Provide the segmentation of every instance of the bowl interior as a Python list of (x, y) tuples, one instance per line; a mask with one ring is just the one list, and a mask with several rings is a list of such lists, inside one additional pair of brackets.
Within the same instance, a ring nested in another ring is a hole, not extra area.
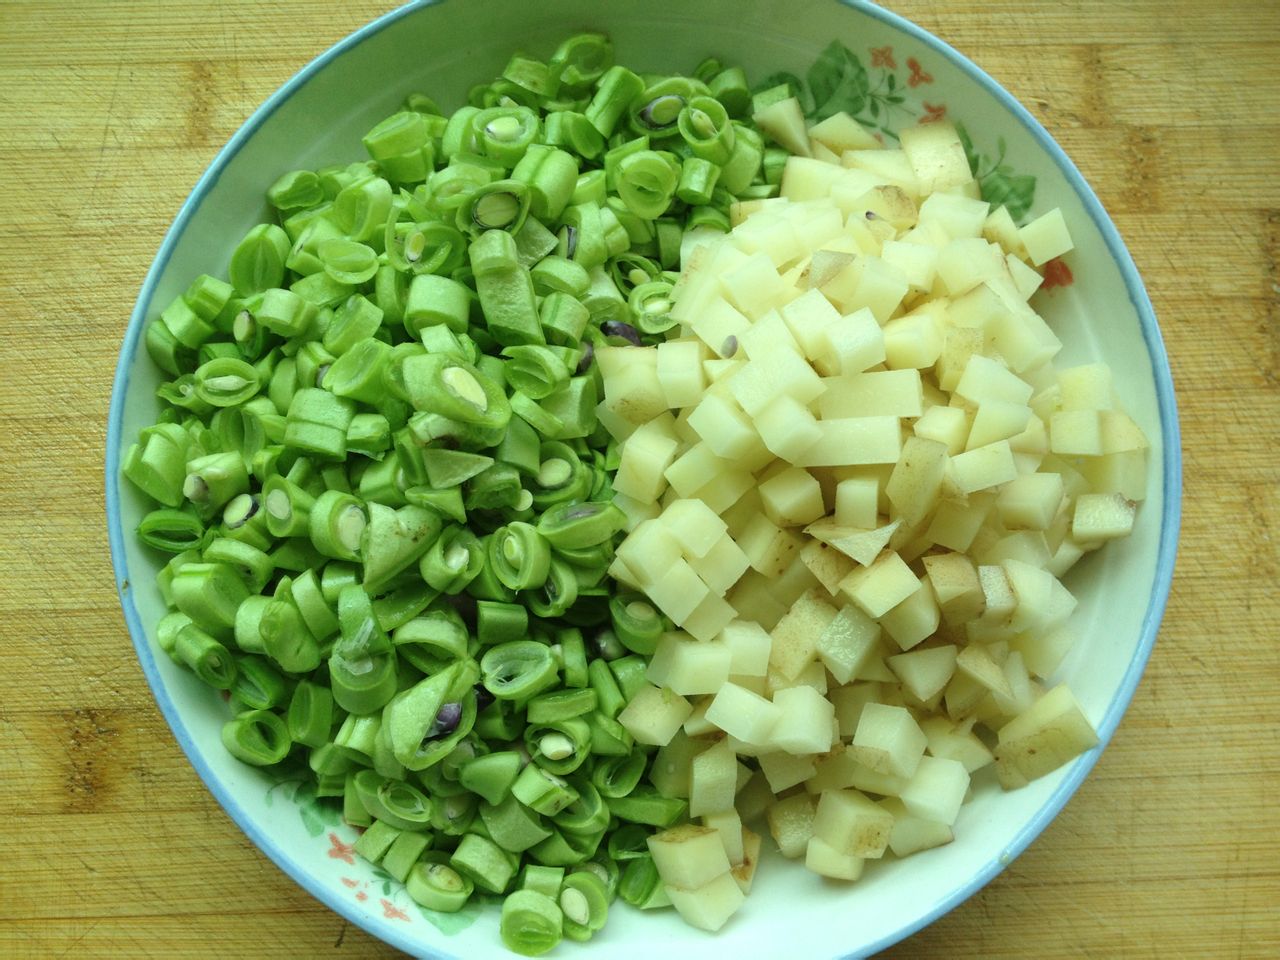
[[(219, 156), (184, 206), (147, 279), (125, 339), (112, 403), (107, 472), (110, 535), (123, 606), (144, 669), (167, 718), (199, 773), (251, 839), (318, 898), (394, 945), (417, 954), (475, 958), (498, 953), (495, 909), (441, 915), (419, 910), (401, 889), (349, 851), (356, 833), (307, 796), (229, 758), (219, 742), (224, 702), (158, 651), (152, 633), (164, 607), (154, 582), (163, 558), (139, 546), (131, 535), (147, 507), (130, 485), (118, 483), (119, 457), (141, 428), (155, 421), (157, 375), (141, 346), (141, 326), (200, 272), (225, 273), (227, 256), (246, 229), (268, 215), (262, 192), (282, 171), (363, 157), (360, 136), (412, 91), (428, 92), (448, 110), (462, 103), (469, 85), (496, 74), (515, 48), (546, 56), (561, 37), (578, 28), (602, 29), (613, 35), (620, 62), (645, 71), (690, 70), (707, 54), (745, 67), (752, 83), (782, 69), (804, 78), (821, 51), (838, 39), (858, 63), (842, 67), (866, 90), (861, 118), (894, 128), (934, 115), (964, 122), (984, 165), (1035, 180), (1031, 215), (1062, 206), (1077, 247), (1067, 259), (1077, 282), (1039, 295), (1034, 302), (1065, 342), (1060, 364), (1103, 358), (1114, 367), (1118, 394), (1152, 441), (1148, 493), (1132, 537), (1084, 560), (1066, 581), (1081, 602), (1073, 621), (1081, 639), (1061, 671), (1105, 741), (1114, 731), (1144, 665), (1167, 594), (1178, 518), (1179, 474), (1176, 423), (1168, 368), (1147, 297), (1114, 228), (1073, 166), (1033, 120), (977, 68), (927, 34), (869, 4), (800, 0), (781, 7), (775, 2), (653, 0), (643, 6), (573, 0), (524, 5), (503, 0), (451, 0), (389, 14), (322, 56), (265, 104)], [(799, 949), (806, 956), (862, 955), (887, 945), (944, 912), (985, 883), (1044, 828), (1096, 760), (1097, 751), (1022, 790), (1003, 794), (988, 775), (975, 779), (975, 798), (962, 811), (953, 844), (898, 862), (876, 863), (854, 886), (835, 886), (776, 856), (763, 863), (745, 909), (712, 941), (667, 911), (648, 916), (620, 908), (588, 951), (613, 958), (650, 958), (656, 945), (682, 956), (711, 945), (743, 956), (776, 956)]]

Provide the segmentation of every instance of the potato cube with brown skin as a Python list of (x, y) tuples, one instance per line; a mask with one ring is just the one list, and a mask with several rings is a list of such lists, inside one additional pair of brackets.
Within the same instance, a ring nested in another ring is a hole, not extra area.
[(711, 827), (689, 823), (667, 829), (648, 837), (647, 845), (660, 877), (665, 884), (690, 889), (701, 887), (730, 871), (731, 864), (717, 830)]
[(820, 838), (839, 852), (858, 857), (875, 859), (883, 856), (893, 824), (893, 817), (857, 790), (830, 790), (822, 793), (817, 804), (813, 826), (813, 836)]
[(908, 524), (914, 524), (924, 519), (937, 506), (949, 459), (946, 446), (942, 443), (917, 436), (908, 436), (903, 444), (902, 453), (886, 486), (886, 495), (900, 517)]
[(744, 826), (742, 830), (743, 860), (741, 864), (732, 867), (731, 874), (744, 895), (750, 892), (758, 863), (762, 846), (762, 837), (750, 829)]
[(868, 702), (863, 708), (852, 743), (852, 757), (872, 770), (900, 777), (909, 777), (914, 773), (928, 741), (911, 713), (903, 707)]
[(955, 552), (926, 556), (923, 560), (927, 580), (938, 602), (942, 617), (950, 625), (961, 625), (980, 615), (985, 607), (985, 599), (976, 568), (967, 555)]
[(672, 904), (685, 922), (698, 928), (713, 932), (718, 931), (743, 904), (745, 895), (731, 872), (726, 872), (702, 887), (691, 890), (667, 885), (666, 890)]
[(766, 815), (770, 833), (782, 854), (790, 858), (796, 858), (803, 855), (809, 839), (812, 835), (817, 807), (816, 803), (807, 793), (799, 793), (790, 797), (776, 801), (768, 810)]
[(1132, 531), (1136, 513), (1136, 505), (1117, 492), (1104, 494), (1082, 494), (1076, 499), (1072, 522), (1072, 536), (1078, 543), (1089, 544), (1127, 537)]
[(835, 596), (838, 591), (839, 584), (855, 567), (854, 561), (829, 545), (817, 539), (807, 541), (800, 551), (800, 560), (831, 596)]
[(995, 752), (998, 777), (1002, 786), (1009, 789), (1021, 786), (1052, 771), (1097, 745), (1098, 739), (1095, 731), (1067, 686), (1061, 683), (1044, 694), (1027, 709), (1000, 728)]
[(743, 829), (741, 818), (735, 809), (730, 808), (724, 811), (705, 815), (701, 818), (703, 825), (716, 830), (731, 867), (742, 864), (744, 860)]
[(772, 642), (769, 663), (788, 679), (794, 679), (803, 669), (817, 658), (817, 646), (823, 631), (837, 616), (837, 609), (826, 601), (815, 591), (809, 591), (801, 596), (771, 632)]

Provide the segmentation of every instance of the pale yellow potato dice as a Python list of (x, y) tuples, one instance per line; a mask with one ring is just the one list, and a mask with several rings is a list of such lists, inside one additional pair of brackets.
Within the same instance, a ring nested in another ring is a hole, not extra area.
[(861, 196), (851, 201), (842, 201), (841, 206), (844, 213), (851, 218), (856, 218), (860, 215), (864, 221), (878, 225), (886, 222), (895, 233), (908, 229), (916, 223), (918, 212), (917, 204), (900, 186), (881, 184), (869, 189)]
[(617, 549), (617, 556), (625, 563), (627, 568), (640, 582), (645, 584), (656, 582), (681, 558), (682, 548), (660, 519), (655, 519), (641, 522), (622, 542)]
[(824, 628), (816, 640), (816, 652), (822, 663), (837, 683), (846, 684), (853, 680), (877, 651), (881, 630), (879, 625), (856, 607), (846, 604)]
[(723, 597), (728, 591), (742, 576), (750, 566), (750, 560), (729, 534), (725, 532), (704, 556), (699, 558), (687, 557), (689, 564), (708, 587), (715, 595)]
[(813, 834), (813, 828), (818, 804), (806, 793), (799, 793), (790, 797), (778, 800), (769, 807), (766, 815), (770, 833), (783, 856), (793, 859), (803, 855), (809, 839)]
[(647, 669), (646, 676), (650, 682), (685, 696), (715, 692), (729, 679), (731, 655), (728, 648), (720, 643), (695, 641), (682, 632), (668, 632), (659, 639)]
[(1048, 773), (1098, 744), (1097, 734), (1066, 684), (1060, 684), (1039, 697), (1028, 709), (1000, 728), (995, 752), (998, 778), (1006, 789), (1021, 786)]
[(953, 125), (945, 122), (902, 127), (900, 134), (900, 144), (916, 175), (923, 193), (927, 195), (937, 191), (972, 183), (973, 177), (963, 145)]
[(866, 171), (874, 176), (877, 182), (900, 187), (912, 198), (918, 198), (922, 193), (919, 181), (905, 152), (899, 149), (886, 149), (878, 143), (876, 148), (845, 151), (841, 156), (841, 162), (845, 167)]
[(1075, 248), (1061, 208), (1054, 208), (1019, 229), (1019, 236), (1032, 263), (1039, 266), (1056, 257), (1062, 256)]
[(1079, 473), (1084, 479), (1090, 492), (1100, 494), (1117, 494), (1127, 501), (1136, 502), (1145, 499), (1148, 468), (1146, 450), (1132, 450), (1086, 459), (1079, 463)]
[(815, 539), (808, 541), (800, 551), (800, 560), (823, 587), (829, 595), (834, 597), (838, 591), (840, 582), (854, 569), (854, 561), (827, 543)]
[(1017, 606), (1017, 600), (1004, 568), (997, 565), (983, 564), (978, 567), (978, 573), (984, 597), (984, 608), (981, 618), (985, 622), (1003, 625), (1007, 623)]
[(918, 852), (944, 845), (953, 841), (954, 833), (951, 827), (945, 824), (925, 820), (910, 814), (899, 799), (895, 797), (890, 797), (878, 802), (880, 806), (894, 816), (894, 825), (889, 838), (889, 849), (898, 857), (905, 857)]
[(705, 346), (697, 340), (669, 340), (658, 345), (656, 372), (667, 406), (674, 409), (691, 406), (697, 403), (706, 385), (705, 373), (702, 365), (705, 358)]
[(968, 496), (967, 502), (948, 499), (942, 500), (926, 532), (926, 537), (934, 543), (947, 549), (960, 552), (968, 551), (995, 501), (995, 494), (979, 493)]
[(854, 570), (840, 585), (840, 592), (870, 617), (878, 619), (917, 590), (921, 582), (896, 552), (885, 551), (869, 566)]
[[(744, 895), (750, 892), (758, 863), (762, 846), (762, 837), (758, 834), (744, 826), (742, 831), (743, 835), (743, 863), (732, 868), (731, 874)], [(760, 809), (758, 816), (764, 814), (764, 809)], [(772, 795), (768, 794), (769, 800), (772, 801)], [(763, 792), (767, 794), (767, 786)]]
[(680, 544), (685, 555), (691, 557), (704, 557), (727, 533), (727, 526), (721, 517), (711, 510), (701, 500), (687, 499), (678, 499), (666, 505), (660, 521), (676, 541)]
[(1043, 278), (1040, 273), (1010, 252), (1005, 257), (1005, 264), (1011, 278), (1020, 296), (1025, 300), (1029, 300), (1032, 296), (1043, 285)]
[(717, 295), (709, 300), (705, 306), (692, 316), (689, 322), (691, 331), (717, 356), (723, 356), (723, 351), (726, 343), (733, 343), (750, 328), (750, 320), (722, 296)]
[(804, 541), (795, 531), (781, 529), (762, 513), (752, 519), (736, 539), (739, 545), (747, 556), (753, 569), (766, 578), (775, 578), (784, 573), (799, 553)]
[(987, 399), (980, 403), (974, 416), (966, 442), (966, 450), (972, 450), (1002, 440), (1009, 440), (1022, 434), (1027, 428), (1033, 415), (1030, 406), (1001, 400)]
[(803, 108), (795, 97), (789, 97), (775, 102), (753, 114), (752, 121), (758, 128), (791, 154), (806, 157), (810, 155), (809, 135), (805, 123)]
[[(900, 519), (871, 530), (861, 530), (843, 527), (835, 523), (833, 518), (827, 517), (814, 522), (804, 529), (807, 534), (827, 544), (862, 566), (870, 566), (889, 544), (902, 524)], [(834, 592), (839, 592), (839, 582)]]
[(801, 346), (792, 334), (781, 313), (777, 310), (770, 310), (739, 337), (739, 345), (742, 352), (748, 359), (770, 359), (776, 352), (784, 350), (796, 353), (801, 353)]
[(752, 621), (738, 620), (726, 625), (717, 640), (731, 651), (730, 673), (734, 676), (764, 677), (767, 673), (772, 639), (769, 633), (757, 623)]
[(664, 471), (664, 476), (677, 496), (684, 498), (691, 497), (703, 486), (718, 475), (732, 469), (735, 464), (716, 455), (709, 445), (704, 442), (693, 445), (679, 455), (675, 461)]
[(949, 326), (945, 330), (941, 352), (935, 365), (935, 370), (939, 387), (945, 391), (953, 391), (960, 379), (971, 357), (982, 354), (986, 343), (986, 335), (982, 329), (974, 328)]
[(787, 158), (780, 187), (780, 196), (793, 201), (802, 201), (827, 198), (830, 194), (833, 186), (843, 173), (843, 169), (826, 161), (803, 156), (792, 155)]
[(793, 222), (781, 215), (781, 210), (765, 210), (734, 228), (731, 234), (733, 242), (747, 254), (764, 253), (777, 268), (805, 254), (805, 248), (798, 235)]
[(970, 776), (964, 765), (956, 760), (926, 756), (922, 758), (910, 782), (899, 795), (899, 799), (910, 814), (921, 819), (952, 826), (955, 822), (969, 785)]
[(750, 320), (756, 320), (775, 307), (785, 291), (785, 286), (770, 256), (765, 252), (750, 255), (743, 261), (720, 275), (721, 288), (729, 302)]
[(937, 405), (929, 408), (913, 425), (912, 429), (916, 436), (941, 443), (945, 446), (948, 454), (952, 456), (964, 452), (970, 428), (970, 415), (962, 408)]
[(880, 684), (873, 682), (852, 682), (829, 691), (829, 697), (834, 707), (840, 738), (851, 739), (855, 732), (863, 709), (867, 703), (880, 701)]
[(1048, 424), (1050, 451), (1058, 455), (1073, 456), (1100, 456), (1104, 452), (1102, 440), (1101, 419), (1096, 410), (1069, 410), (1056, 412), (1051, 417)]
[(822, 431), (814, 415), (807, 406), (789, 396), (783, 395), (775, 399), (760, 413), (755, 417), (755, 427), (766, 448), (774, 455), (789, 462), (797, 460), (822, 437)]
[(923, 370), (934, 366), (942, 352), (943, 336), (935, 310), (916, 309), (909, 314), (889, 320), (883, 328), (885, 351), (885, 364), (890, 369), (912, 369)]
[(1107, 455), (1147, 450), (1149, 443), (1143, 431), (1129, 415), (1121, 411), (1105, 410), (1100, 413), (1103, 453)]
[(1010, 289), (1009, 296), (1018, 298), (1018, 312), (1011, 312), (996, 319), (988, 330), (992, 350), (1002, 356), (1012, 370), (1021, 374), (1041, 368), (1061, 351), (1063, 344), (1042, 317), (1020, 300), (1020, 293), (1012, 285), (1012, 281), (1007, 281)]
[[(604, 382), (605, 406), (618, 417), (638, 425), (648, 422), (667, 410), (666, 401), (657, 374), (657, 349), (629, 347), (625, 349), (635, 351), (633, 361), (611, 373), (605, 373), (606, 366), (601, 366)], [(623, 349), (619, 348), (601, 348), (596, 355), (609, 349)]]
[(837, 609), (821, 597), (817, 591), (810, 591), (803, 594), (771, 631), (772, 640), (769, 664), (788, 679), (793, 679), (807, 666), (817, 659), (817, 642), (822, 632), (837, 614)]
[(738, 617), (738, 610), (726, 600), (717, 595), (715, 591), (709, 591), (708, 595), (701, 600), (695, 608), (683, 621), (682, 626), (691, 636), (700, 641), (710, 641), (720, 633), (726, 625)]
[(614, 490), (613, 503), (628, 517), (624, 530), (628, 532), (633, 530), (643, 521), (656, 518), (661, 512), (661, 506), (655, 501), (643, 502)]
[(863, 529), (871, 529), (878, 526), (879, 483), (872, 477), (848, 477), (837, 482), (835, 494), (834, 518), (839, 525)]
[(729, 872), (731, 864), (717, 830), (709, 826), (687, 823), (656, 833), (648, 838), (647, 845), (660, 877), (665, 884), (691, 889), (700, 887)]
[(996, 501), (996, 510), (1002, 524), (1012, 530), (1026, 529), (1035, 530), (1047, 530), (1057, 515), (1065, 497), (1065, 489), (1061, 475), (1054, 473), (1034, 473), (1017, 477), (1000, 489)]
[(803, 685), (774, 691), (773, 702), (781, 711), (780, 719), (771, 732), (768, 743), (773, 748), (797, 755), (812, 755), (826, 750), (831, 746), (834, 708), (826, 697), (810, 686)]
[(983, 703), (994, 707), (984, 716), (981, 712), (981, 703), (979, 717), (989, 727), (993, 727), (993, 721), (1000, 717), (1009, 718), (1017, 716), (1027, 711), (1043, 693), (1042, 689), (1032, 680), (1019, 651), (1013, 650), (1006, 656), (1003, 666), (1012, 694), (1008, 697), (993, 691)]
[(692, 926), (711, 932), (719, 931), (741, 907), (745, 900), (745, 895), (732, 872), (726, 872), (704, 886), (691, 890), (674, 886), (666, 886), (666, 892), (674, 907), (684, 921)]
[(886, 662), (901, 681), (904, 687), (920, 700), (927, 701), (945, 688), (955, 671), (958, 648), (952, 644), (939, 646), (919, 649), (889, 657)]
[(932, 193), (920, 205), (919, 220), (921, 224), (935, 223), (942, 228), (950, 239), (955, 239), (980, 236), (990, 208), (986, 202), (958, 194), (942, 193)]
[(779, 668), (771, 666), (766, 679), (766, 694), (771, 697), (779, 691), (800, 686), (810, 687), (825, 697), (828, 687), (826, 671), (822, 664), (816, 660), (809, 663), (793, 677), (786, 677)]
[(779, 473), (760, 485), (759, 490), (766, 516), (778, 526), (798, 526), (811, 522), (824, 514), (824, 507), (820, 485), (816, 479), (805, 470), (793, 467)]
[(817, 836), (813, 836), (807, 842), (805, 854), (805, 867), (811, 871), (827, 878), (851, 881), (857, 880), (863, 872), (865, 859), (841, 852)]
[(656, 418), (639, 426), (622, 444), (619, 465), (613, 484), (615, 492), (631, 497), (641, 503), (652, 503), (660, 497), (667, 487), (665, 473), (674, 461), (680, 444), (668, 428), (664, 429), (662, 418)]
[(937, 275), (939, 252), (937, 248), (928, 245), (896, 240), (889, 240), (882, 245), (880, 257), (888, 264), (899, 271), (906, 280), (910, 292), (919, 293), (927, 293), (933, 288)]
[(911, 649), (937, 632), (940, 620), (940, 609), (932, 590), (922, 582), (920, 588), (878, 619), (883, 630), (902, 650)]
[[(810, 253), (842, 238), (843, 226), (843, 217), (839, 209), (825, 203), (815, 204), (796, 203), (781, 209), (782, 214), (793, 222), (796, 234), (805, 252)], [(803, 259), (796, 260), (788, 272), (788, 277), (795, 276), (788, 282), (794, 287), (801, 271)]]
[(789, 331), (806, 358), (813, 360), (818, 356), (823, 340), (820, 334), (829, 325), (840, 321), (840, 314), (818, 289), (809, 289), (782, 308), (781, 315)]
[(1076, 500), (1072, 520), (1072, 535), (1079, 543), (1094, 543), (1126, 537), (1132, 532), (1136, 511), (1136, 505), (1119, 493), (1091, 494), (1081, 494)]
[(821, 143), (838, 155), (843, 155), (846, 151), (864, 149), (877, 149), (882, 146), (873, 134), (845, 111), (840, 111), (809, 128), (808, 134), (811, 141)]
[(913, 775), (928, 742), (913, 716), (906, 708), (878, 703), (868, 703), (863, 707), (851, 745), (853, 759), (875, 772), (906, 778)]
[(902, 271), (876, 256), (864, 255), (857, 258), (821, 287), (822, 291), (842, 313), (847, 314), (864, 308), (870, 310), (879, 324), (883, 325), (893, 314), (909, 291), (909, 283)]
[(663, 690), (647, 682), (617, 716), (618, 722), (640, 743), (661, 746), (670, 742), (692, 711), (692, 707), (685, 698), (669, 690)]
[(956, 669), (972, 678), (989, 691), (997, 692), (1004, 696), (1012, 696), (1012, 690), (1005, 675), (1001, 664), (992, 658), (989, 648), (981, 644), (971, 643), (958, 652), (956, 659)]
[(818, 400), (818, 411), (824, 419), (882, 416), (905, 418), (920, 417), (923, 412), (923, 388), (919, 370), (906, 369), (857, 373), (824, 379), (825, 390)]
[(744, 742), (758, 745), (766, 743), (769, 735), (780, 718), (780, 711), (771, 701), (734, 683), (730, 682), (723, 685), (716, 694), (706, 714), (708, 720), (726, 733)]
[(694, 817), (731, 808), (736, 793), (737, 775), (737, 765), (736, 756), (726, 740), (722, 739), (706, 750), (694, 757), (692, 762), (689, 803), (689, 815)]
[(733, 461), (755, 454), (763, 446), (753, 422), (728, 392), (718, 392), (713, 390), (706, 393), (692, 410), (688, 419), (689, 425), (710, 450), (721, 458)]
[(982, 228), (982, 237), (993, 243), (998, 243), (1007, 254), (1020, 260), (1026, 259), (1027, 252), (1018, 232), (1018, 228), (1006, 207), (1001, 206), (991, 210)]
[(651, 601), (678, 625), (683, 624), (704, 599), (712, 595), (709, 590), (683, 558), (673, 562), (668, 569), (645, 587), (645, 591)]
[(970, 774), (994, 762), (994, 755), (977, 735), (973, 734), (971, 722), (954, 723), (945, 716), (933, 716), (922, 722), (921, 727), (928, 741), (928, 751), (931, 756), (959, 761)]
[(1075, 634), (1066, 624), (1047, 631), (1017, 635), (1010, 643), (1011, 647), (1022, 655), (1025, 665), (1030, 673), (1042, 679), (1047, 679), (1055, 673), (1077, 639)]
[(740, 816), (734, 808), (722, 811), (701, 817), (703, 826), (714, 829), (717, 833), (731, 867), (741, 865), (745, 859), (745, 853), (743, 841), (743, 828)]
[(983, 704), (990, 701), (990, 691), (968, 674), (957, 671), (944, 692), (943, 702), (947, 716), (957, 718), (971, 718)]
[(709, 742), (694, 738), (688, 733), (687, 726), (698, 710), (696, 706), (689, 719), (685, 721), (684, 729), (676, 732), (668, 743), (658, 748), (650, 767), (649, 780), (661, 795), (668, 797), (688, 798), (693, 758), (707, 748)]
[(933, 592), (942, 616), (950, 626), (959, 626), (980, 615), (985, 607), (985, 599), (976, 568), (970, 558), (960, 553), (951, 552), (926, 556), (923, 560), (926, 572), (925, 578)]
[(682, 727), (683, 734), (690, 738), (694, 738), (705, 747), (710, 741), (704, 739), (718, 734), (718, 729), (706, 719), (706, 713), (713, 698), (708, 694), (695, 699), (692, 712)]
[(980, 284), (1006, 276), (1007, 270), (1001, 248), (979, 237), (952, 240), (938, 252), (936, 266), (937, 276), (945, 296), (956, 297), (961, 296)]
[(979, 354), (975, 354), (970, 357), (954, 390), (957, 396), (979, 408), (983, 402), (990, 400), (1026, 405), (1033, 393), (1033, 388), (999, 361)]
[(744, 364), (726, 383), (731, 393), (745, 412), (752, 417), (759, 415), (777, 397), (787, 394), (805, 405), (818, 398), (825, 388), (819, 376), (804, 358), (794, 351), (781, 351), (766, 360), (751, 360)]
[(899, 418), (871, 416), (820, 420), (818, 424), (820, 436), (795, 462), (797, 466), (805, 467), (886, 464), (896, 463), (902, 452), (902, 433)]
[(1001, 440), (950, 458), (945, 482), (951, 490), (963, 496), (1001, 486), (1019, 475), (1008, 440)]
[(673, 304), (670, 316), (678, 323), (690, 324), (717, 299), (723, 299), (718, 276), (721, 272), (746, 259), (746, 255), (729, 243), (693, 243), (690, 237), (691, 231), (686, 236), (690, 243), (682, 242), (681, 249), (682, 272), (672, 291)]
[(903, 444), (902, 453), (886, 486), (886, 495), (900, 517), (908, 524), (917, 523), (934, 510), (938, 502), (949, 459), (946, 446), (941, 442), (910, 435)]
[(838, 851), (862, 858), (875, 859), (883, 856), (893, 824), (893, 816), (855, 789), (826, 790), (819, 796), (812, 828), (814, 837), (820, 838)]
[(779, 751), (761, 753), (758, 758), (760, 768), (767, 780), (770, 789), (775, 793), (780, 793), (809, 779), (815, 772), (813, 756), (800, 755)]
[(867, 308), (850, 313), (820, 329), (815, 335), (814, 352), (808, 356), (822, 376), (848, 375), (861, 372), (885, 361), (886, 355), (883, 329), (874, 314)]

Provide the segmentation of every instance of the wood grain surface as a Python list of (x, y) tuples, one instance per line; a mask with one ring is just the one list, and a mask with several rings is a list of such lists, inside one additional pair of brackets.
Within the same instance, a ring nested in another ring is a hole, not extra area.
[[(112, 370), (132, 303), (160, 239), (194, 181), (252, 109), (316, 53), (389, 7), (376, 1), (0, 0), (0, 284), (0, 818), (0, 957), (386, 957), (396, 953), (314, 901), (254, 848), (216, 804), (184, 759), (145, 686), (114, 596), (103, 521), (103, 452)], [(886, 954), (895, 957), (1280, 957), (1280, 742), (1276, 722), (1280, 664), (1277, 540), (1280, 535), (1280, 56), (1280, 5), (1270, 0), (1020, 0), (900, 0), (890, 5), (971, 56), (1045, 122), (1098, 191), (1137, 260), (1160, 318), (1177, 385), (1185, 458), (1184, 534), (1172, 596), (1152, 662), (1113, 744), (1074, 800), (1029, 850), (972, 900)]]

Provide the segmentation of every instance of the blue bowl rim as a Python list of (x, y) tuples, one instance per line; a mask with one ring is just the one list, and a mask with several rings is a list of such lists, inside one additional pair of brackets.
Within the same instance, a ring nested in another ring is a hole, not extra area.
[[(1164, 452), (1162, 476), (1164, 503), (1153, 591), (1143, 620), (1141, 637), (1116, 695), (1098, 727), (1099, 745), (1072, 765), (1067, 776), (1010, 844), (961, 886), (934, 903), (911, 922), (845, 956), (845, 960), (872, 955), (922, 929), (976, 893), (1018, 856), (1055, 818), (1092, 769), (1114, 734), (1135, 692), (1152, 650), (1171, 587), (1180, 524), (1182, 485), (1180, 433), (1171, 370), (1152, 304), (1132, 258), (1108, 214), (1085, 178), (1041, 123), (993, 78), (962, 53), (920, 26), (867, 0), (833, 0), (872, 17), (917, 40), (949, 60), (995, 98), (1037, 140), (1080, 199), (1122, 273), (1128, 295), (1138, 315), (1156, 383)], [(156, 286), (182, 234), (227, 165), (250, 138), (299, 88), (335, 59), (419, 9), (439, 4), (443, 0), (414, 0), (379, 17), (339, 41), (306, 65), (259, 106), (215, 157), (181, 207), (146, 275), (124, 336), (113, 383), (106, 440), (105, 483), (109, 546), (122, 610), (142, 669), (162, 712), (183, 751), (218, 802), (253, 843), (311, 895), (342, 916), (404, 952), (444, 960), (457, 960), (453, 955), (424, 948), (420, 941), (363, 913), (335, 891), (312, 881), (310, 872), (271, 837), (260, 831), (199, 755), (178, 709), (166, 690), (128, 587), (129, 574), (119, 507), (120, 455), (124, 409), (130, 371)]]

